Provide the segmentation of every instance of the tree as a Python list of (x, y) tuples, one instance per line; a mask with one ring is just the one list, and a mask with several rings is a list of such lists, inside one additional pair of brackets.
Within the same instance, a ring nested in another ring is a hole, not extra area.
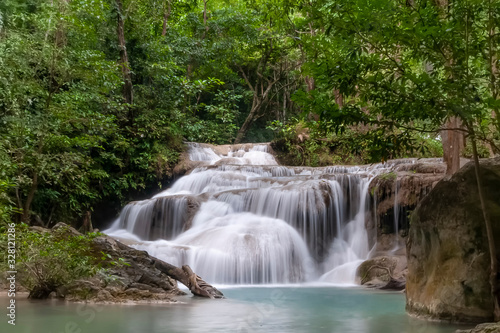
[(121, 0), (116, 0), (117, 26), (117, 32), (120, 54), (120, 66), (122, 71), (124, 84), (123, 89), (123, 96), (127, 104), (133, 104), (133, 89), (130, 66), (128, 58), (128, 54), (126, 45), (124, 29), (124, 21), (125, 17)]
[[(385, 133), (380, 139), (385, 141), (384, 146), (396, 148), (401, 142), (406, 149), (412, 149), (414, 142), (406, 139), (410, 132), (427, 132), (446, 131), (443, 141), (446, 155), (454, 156), (446, 160), (452, 172), (459, 166), (458, 149), (461, 145), (461, 135), (466, 134), (472, 145), (479, 191), (490, 248), (492, 296), (495, 301), (494, 316), (499, 319), (497, 275), (498, 269), (495, 247), (482, 191), (478, 158), (477, 141), (486, 141), (496, 150), (496, 143), (490, 138), (499, 131), (494, 117), (497, 98), (495, 87), (496, 70), (493, 61), (498, 38), (494, 32), (492, 21), (498, 15), (500, 7), (497, 2), (479, 1), (434, 2), (425, 0), (401, 2), (392, 0), (368, 2), (362, 0), (344, 1), (324, 0), (315, 3), (324, 21), (328, 22), (324, 35), (318, 36), (315, 42), (323, 47), (324, 57), (309, 65), (315, 75), (317, 90), (302, 97), (302, 104), (334, 122), (334, 130), (361, 123), (371, 127), (371, 134), (382, 129)], [(330, 95), (317, 89), (340, 92), (347, 100), (343, 107), (324, 99)]]

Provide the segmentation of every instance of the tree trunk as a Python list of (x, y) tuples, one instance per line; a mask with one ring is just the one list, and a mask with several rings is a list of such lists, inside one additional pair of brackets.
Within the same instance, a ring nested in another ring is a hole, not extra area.
[(489, 278), (494, 307), (493, 313), (494, 321), (500, 321), (500, 315), (499, 294), (498, 281), (497, 277), (498, 273), (498, 265), (496, 247), (493, 233), (492, 224), (486, 205), (484, 197), (484, 191), (482, 185), (479, 160), (477, 150), (477, 146), (473, 128), (469, 126), (472, 134), (471, 138), (471, 142), (473, 150), (473, 155), (478, 192), (485, 225), (487, 233), (488, 245), (490, 256), (490, 280)]
[(234, 141), (234, 144), (238, 144), (242, 141), (245, 136), (251, 125), (254, 121), (262, 103), (256, 102), (257, 104), (252, 106), (251, 110), (240, 129), (239, 129), (236, 137)]
[(91, 212), (89, 211), (87, 211), (84, 216), (83, 218), (82, 229), (83, 233), (88, 233), (93, 231), (93, 228), (91, 220)]
[[(494, 14), (494, 10), (492, 0), (489, 0), (488, 5), (488, 59), (490, 82), (490, 87), (491, 97), (495, 100), (497, 100), (499, 95), (498, 88), (498, 79), (499, 73), (497, 65), (498, 59), (498, 52), (496, 40), (497, 32), (497, 22)], [(495, 106), (492, 111), (492, 121), (490, 127), (491, 133), (496, 133), (500, 132), (500, 110)], [(489, 143), (490, 157), (494, 157), (496, 154), (491, 144)]]
[(25, 223), (30, 224), (30, 212), (31, 204), (34, 198), (34, 196), (37, 190), (38, 182), (38, 174), (35, 172), (33, 176), (32, 183), (30, 190), (28, 194), (23, 208), (23, 212), (21, 220)]
[(121, 0), (116, 0), (117, 10), (117, 33), (119, 45), (120, 53), (120, 65), (122, 72), (124, 83), (123, 92), (123, 96), (127, 104), (133, 104), (133, 88), (131, 76), (131, 72), (128, 57), (124, 32), (123, 8)]
[(344, 100), (342, 95), (338, 89), (335, 89), (334, 92), (335, 101), (339, 108), (342, 108), (344, 104)]
[(172, 278), (180, 282), (186, 286), (194, 295), (203, 297), (212, 298), (222, 298), (224, 297), (222, 293), (214, 287), (207, 283), (194, 273), (188, 265), (185, 265), (180, 268), (170, 264), (158, 259), (155, 259), (155, 267)]
[(205, 30), (203, 34), (201, 39), (204, 40), (206, 37), (207, 33), (209, 29), (208, 25), (207, 24), (207, 18), (208, 20), (207, 13), (207, 4), (209, 0), (203, 0), (204, 5), (203, 16), (203, 20), (205, 28)]
[(38, 285), (37, 284), (29, 293), (28, 298), (31, 299), (47, 299), (50, 295), (56, 289), (54, 286)]
[[(452, 129), (459, 129), (461, 126), (461, 122), (457, 117), (453, 116), (446, 121), (444, 125), (444, 129), (441, 133), (443, 152), (443, 158), (447, 167), (446, 174), (451, 175), (460, 169), (460, 156), (464, 140), (463, 134), (458, 131)], [(448, 79), (453, 80), (453, 75), (454, 57), (453, 50), (449, 44), (445, 44), (443, 48), (446, 75)], [(448, 19), (448, 14), (450, 9), (449, 4), (450, 0), (434, 0), (435, 4), (440, 12), (439, 14), (441, 19), (446, 23)]]
[(315, 81), (314, 77), (309, 76), (305, 76), (304, 79), (304, 80), (306, 84), (306, 91), (309, 92), (315, 90)]
[(167, 1), (167, 3), (164, 10), (163, 23), (162, 36), (164, 36), (166, 35), (168, 20), (170, 16), (171, 12), (171, 6), (170, 1)]
[(458, 130), (461, 128), (461, 124), (460, 120), (456, 117), (450, 117), (445, 124), (445, 129), (441, 132), (443, 151), (443, 158), (447, 168), (445, 173), (449, 175), (453, 174), (460, 169), (460, 158), (462, 149), (464, 146), (464, 135)]

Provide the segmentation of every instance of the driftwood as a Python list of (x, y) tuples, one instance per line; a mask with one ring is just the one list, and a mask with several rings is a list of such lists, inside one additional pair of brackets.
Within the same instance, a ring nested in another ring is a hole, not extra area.
[(172, 278), (185, 285), (194, 295), (213, 299), (216, 298), (224, 298), (223, 294), (217, 289), (206, 282), (193, 272), (191, 268), (187, 265), (182, 266), (182, 268), (177, 267), (173, 265), (167, 263), (159, 259), (155, 258), (154, 266), (159, 270)]

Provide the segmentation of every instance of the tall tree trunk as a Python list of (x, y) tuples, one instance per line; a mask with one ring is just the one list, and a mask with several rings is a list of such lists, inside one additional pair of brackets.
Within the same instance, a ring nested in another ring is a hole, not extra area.
[(164, 5), (164, 10), (163, 23), (162, 36), (164, 36), (166, 35), (168, 20), (171, 14), (171, 6), (170, 1), (166, 1), (166, 2)]
[(125, 100), (128, 104), (133, 104), (133, 88), (130, 68), (126, 46), (124, 31), (123, 8), (121, 0), (116, 0), (117, 10), (117, 33), (119, 45), (120, 53), (120, 65), (122, 72), (124, 82), (123, 91), (123, 96)]
[(445, 124), (445, 129), (441, 132), (443, 151), (443, 158), (445, 162), (447, 167), (446, 174), (450, 175), (453, 174), (460, 169), (460, 158), (462, 149), (464, 146), (464, 134), (458, 130), (462, 127), (461, 122), (457, 117), (450, 117)]
[(209, 29), (207, 22), (208, 18), (207, 13), (207, 4), (209, 0), (203, 0), (204, 5), (203, 16), (203, 20), (205, 28), (205, 30), (203, 34), (201, 39), (203, 40), (205, 39)]
[[(462, 125), (460, 121), (457, 117), (453, 116), (448, 118), (444, 125), (444, 129), (441, 133), (443, 152), (443, 158), (447, 167), (446, 174), (451, 175), (460, 169), (460, 157), (462, 149), (464, 146), (464, 135), (459, 131)], [(453, 74), (454, 58), (451, 47), (445, 44), (443, 53), (444, 55), (445, 68), (447, 77), (451, 80), (453, 79)], [(436, 5), (440, 11), (440, 16), (443, 21), (447, 22), (450, 8), (449, 5), (450, 0), (434, 0)]]

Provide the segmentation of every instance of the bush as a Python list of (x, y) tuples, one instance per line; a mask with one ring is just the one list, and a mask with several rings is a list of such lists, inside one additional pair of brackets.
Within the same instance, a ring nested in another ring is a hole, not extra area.
[(339, 164), (361, 164), (379, 162), (389, 159), (413, 157), (442, 157), (442, 150), (441, 141), (434, 136), (416, 132), (387, 131), (382, 128), (375, 129), (338, 126), (339, 130), (334, 130), (334, 125), (327, 121), (309, 121), (293, 119), (287, 124), (277, 121), (272, 122), (267, 128), (275, 132), (275, 138), (272, 145), (278, 155), (278, 158), (282, 164), (290, 165), (323, 166)]
[[(17, 224), (16, 229), (16, 239), (17, 281), (30, 292), (29, 298), (47, 298), (51, 292), (55, 291), (58, 287), (69, 284), (78, 279), (89, 277), (95, 275), (99, 269), (99, 265), (96, 264), (97, 260), (92, 254), (92, 241), (99, 233), (91, 233), (84, 235), (77, 234), (72, 228), (65, 226), (49, 231), (36, 232), (32, 230), (25, 224)], [(6, 231), (2, 229), (0, 248), (7, 246)], [(6, 268), (6, 261), (1, 265)], [(7, 253), (6, 249), (2, 249), (3, 253)]]

